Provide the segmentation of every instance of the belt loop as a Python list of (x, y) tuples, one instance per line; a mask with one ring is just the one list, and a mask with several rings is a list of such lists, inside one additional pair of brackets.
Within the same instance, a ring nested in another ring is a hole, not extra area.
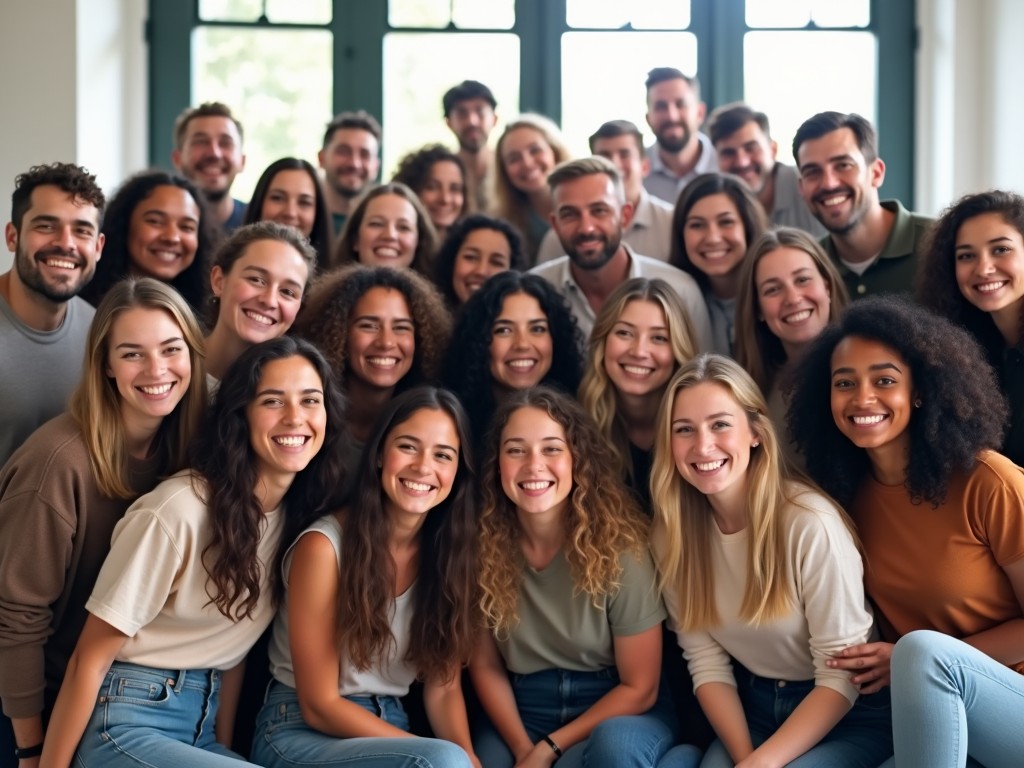
[(186, 674), (186, 670), (178, 670), (176, 674), (177, 678), (176, 681), (173, 681), (173, 689), (176, 694), (180, 694), (181, 693), (185, 683)]

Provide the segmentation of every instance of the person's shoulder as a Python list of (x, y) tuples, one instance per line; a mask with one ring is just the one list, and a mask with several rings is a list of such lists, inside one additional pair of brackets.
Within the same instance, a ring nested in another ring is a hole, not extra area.
[(1010, 486), (1020, 489), (1024, 489), (1024, 468), (1019, 466), (1006, 456), (994, 450), (985, 450), (978, 454), (976, 464), (968, 475), (968, 483), (975, 482), (981, 482), (989, 485)]
[(567, 254), (533, 267), (527, 272), (544, 278), (557, 286), (560, 280), (566, 271), (569, 260)]
[(682, 288), (700, 290), (695, 280), (692, 276), (675, 266), (655, 258), (634, 252), (631, 254), (635, 265), (635, 275), (651, 279), (655, 278), (664, 280), (678, 290)]

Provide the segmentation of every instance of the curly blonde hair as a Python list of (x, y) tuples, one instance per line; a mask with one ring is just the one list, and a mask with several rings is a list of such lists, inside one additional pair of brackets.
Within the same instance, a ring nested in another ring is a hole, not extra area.
[(488, 439), (482, 484), (482, 511), (479, 523), (481, 608), (486, 625), (499, 636), (504, 636), (517, 624), (519, 591), (526, 565), (520, 544), (521, 533), (515, 506), (502, 490), (499, 466), (500, 436), (511, 416), (520, 409), (531, 408), (543, 411), (563, 428), (572, 461), (573, 485), (565, 518), (565, 550), (576, 592), (587, 593), (598, 606), (602, 598), (619, 590), (622, 571), (620, 555), (629, 551), (639, 560), (646, 551), (648, 522), (619, 478), (607, 471), (611, 457), (606, 442), (580, 405), (567, 395), (545, 386), (515, 392), (498, 410)]
[(294, 323), (295, 333), (316, 345), (325, 355), (343, 388), (347, 388), (347, 373), (349, 322), (352, 311), (360, 298), (372, 288), (383, 287), (399, 291), (405, 299), (413, 320), (415, 347), (412, 367), (395, 391), (403, 391), (418, 384), (435, 382), (438, 377), (451, 332), (451, 318), (440, 293), (427, 279), (410, 270), (379, 266), (372, 267), (352, 264), (326, 273), (316, 280), (309, 292), (309, 297)]

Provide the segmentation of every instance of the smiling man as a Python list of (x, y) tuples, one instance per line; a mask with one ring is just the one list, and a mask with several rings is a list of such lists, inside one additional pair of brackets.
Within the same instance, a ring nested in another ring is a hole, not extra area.
[(230, 196), (230, 190), (236, 176), (244, 170), (246, 158), (243, 149), (243, 132), (241, 124), (233, 115), (229, 107), (219, 102), (206, 102), (197, 107), (184, 110), (175, 121), (174, 133), (175, 147), (171, 156), (175, 169), (198, 187), (209, 204), (216, 219), (227, 235), (242, 224), (246, 207), (245, 203)]
[(915, 274), (915, 249), (932, 222), (930, 218), (909, 212), (898, 200), (880, 201), (878, 190), (885, 178), (885, 164), (878, 155), (876, 132), (870, 122), (855, 113), (822, 112), (804, 121), (793, 139), (793, 152), (800, 176), (800, 192), (813, 214), (830, 233), (820, 241), (839, 269), (853, 300), (875, 294), (911, 292)]
[(77, 295), (92, 278), (104, 241), (100, 228), (105, 199), (92, 174), (75, 165), (59, 163), (35, 167), (17, 177), (12, 198), (11, 221), (6, 225), (5, 240), (14, 257), (13, 269), (0, 276), (0, 346), (4, 360), (0, 368), (0, 466), (37, 427), (62, 412), (81, 375), (82, 355), (94, 309)]
[(356, 199), (374, 183), (379, 172), (382, 128), (377, 119), (363, 110), (342, 112), (335, 116), (326, 128), (321, 149), (318, 154), (319, 165), (324, 170), (325, 192), (336, 235), (340, 233)]

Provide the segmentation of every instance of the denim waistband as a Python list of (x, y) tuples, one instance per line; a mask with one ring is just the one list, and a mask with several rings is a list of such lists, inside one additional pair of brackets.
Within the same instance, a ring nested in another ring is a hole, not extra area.
[(736, 664), (734, 670), (734, 675), (738, 686), (761, 690), (774, 690), (787, 689), (798, 692), (807, 692), (815, 687), (814, 679), (806, 680), (788, 680), (768, 678), (756, 675), (744, 667)]
[(107, 676), (140, 678), (167, 685), (179, 692), (185, 688), (208, 690), (219, 683), (221, 672), (215, 669), (162, 669), (118, 661), (113, 661)]

